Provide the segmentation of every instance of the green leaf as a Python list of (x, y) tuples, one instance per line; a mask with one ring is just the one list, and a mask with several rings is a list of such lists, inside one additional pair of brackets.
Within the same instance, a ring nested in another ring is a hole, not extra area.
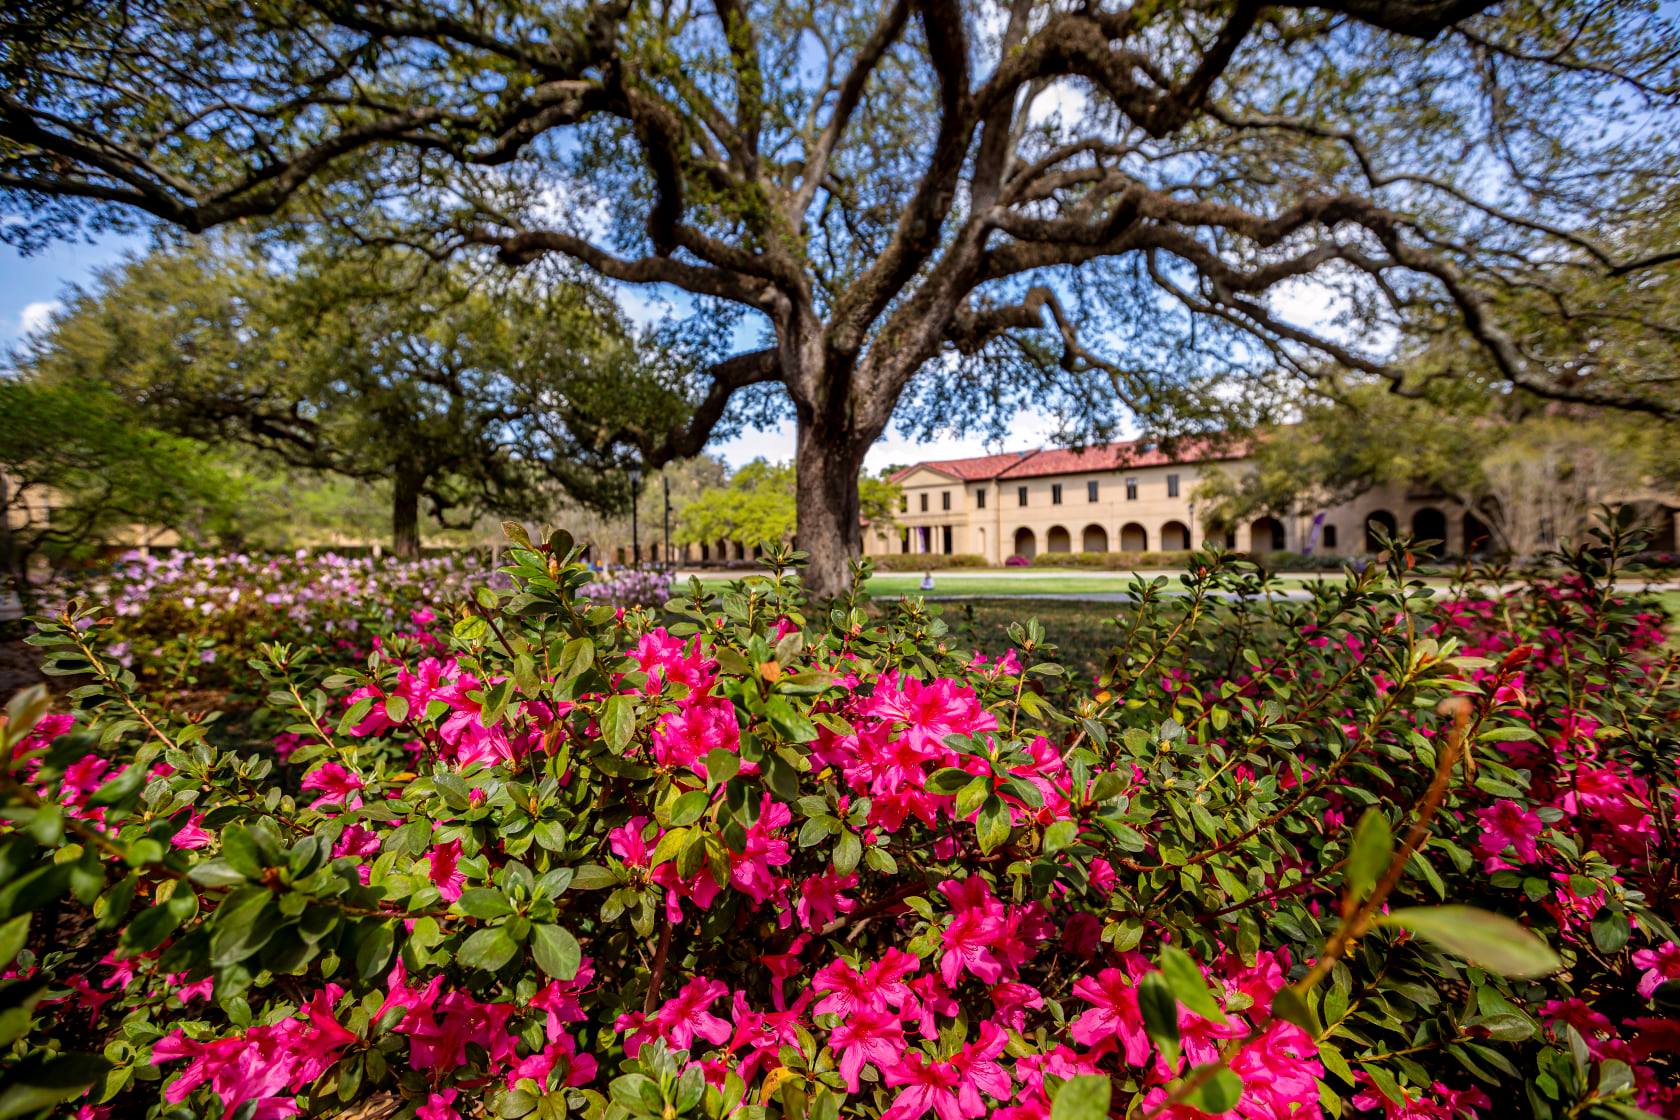
[(1066, 1082), (1056, 1094), (1051, 1106), (1051, 1120), (1105, 1120), (1109, 1112), (1112, 1096), (1112, 1085), (1109, 1078), (1103, 1075), (1086, 1075), (1072, 1078)]
[(68, 1053), (54, 1055), (30, 1054), (9, 1069), (0, 1093), (0, 1120), (37, 1113), (51, 1106), (72, 1100), (98, 1081), (112, 1068), (110, 1062), (91, 1054)]
[(1147, 1033), (1156, 1044), (1169, 1067), (1176, 1067), (1179, 1055), (1178, 1007), (1176, 999), (1162, 974), (1158, 972), (1144, 974), (1138, 985), (1139, 1008)]
[(1317, 1015), (1302, 995), (1293, 987), (1284, 987), (1273, 998), (1271, 1010), (1273, 1015), (1297, 1026), (1308, 1032), (1316, 1040), (1324, 1034), (1324, 1028)]
[(1437, 907), (1404, 908), (1390, 913), (1379, 920), (1379, 924), (1399, 927), (1426, 939), (1438, 947), (1471, 963), (1510, 978), (1525, 979), (1551, 975), (1564, 967), (1561, 959), (1544, 941), (1531, 931), (1509, 918), (1469, 906), (1450, 905)]
[(454, 905), (471, 917), (487, 920), (502, 917), (513, 913), (513, 908), (501, 891), (490, 888), (472, 888), (463, 892)]
[(17, 916), (0, 925), (0, 970), (7, 969), (26, 943), (31, 916), (28, 912)]
[(573, 679), (582, 675), (593, 665), (595, 658), (595, 647), (588, 637), (579, 637), (568, 642), (563, 648), (555, 668), (557, 678), (563, 681)]
[(833, 860), (836, 871), (842, 874), (849, 874), (855, 869), (862, 856), (863, 850), (859, 837), (849, 830), (842, 832), (833, 852)]
[[(1184, 1103), (1207, 1114), (1214, 1115), (1223, 1114), (1234, 1108), (1242, 1094), (1243, 1086), (1241, 1078), (1227, 1066), (1219, 1065), (1198, 1085), (1184, 1096)], [(1192, 1080), (1206, 1067), (1197, 1067), (1185, 1080)]]
[(1002, 800), (994, 796), (988, 798), (980, 810), (977, 820), (977, 836), (980, 848), (983, 853), (990, 853), (1008, 840), (1011, 830), (1009, 809)]
[(396, 724), (400, 724), (405, 721), (409, 713), (410, 703), (408, 699), (401, 695), (393, 694), (386, 698), (384, 708), (387, 719)]
[(1070, 820), (1057, 820), (1046, 828), (1041, 849), (1046, 854), (1051, 854), (1069, 846), (1075, 841), (1078, 835), (1078, 823)]
[(569, 931), (559, 926), (547, 924), (537, 924), (532, 928), (531, 947), (536, 963), (545, 973), (558, 980), (569, 981), (576, 976), (581, 963), (582, 954), (580, 945)]
[(249, 879), (261, 879), (265, 866), (258, 846), (253, 836), (244, 826), (235, 824), (227, 827), (221, 834), (222, 857), (233, 870)]
[(371, 710), (373, 701), (373, 697), (363, 697), (346, 710), (340, 718), (337, 725), (337, 735), (347, 735), (358, 725), (363, 721)]
[(622, 753), (632, 740), (635, 728), (634, 698), (627, 695), (614, 695), (607, 700), (600, 721), (601, 732), (608, 747), (616, 753)]
[(1365, 811), (1355, 829), (1349, 852), (1344, 878), (1348, 894), (1357, 901), (1366, 898), (1386, 871), (1393, 857), (1393, 838), (1389, 822), (1380, 809), (1373, 807)]
[(1207, 987), (1203, 973), (1190, 956), (1178, 947), (1168, 946), (1161, 951), (1159, 962), (1162, 974), (1177, 1001), (1204, 1018), (1219, 1024), (1226, 1023), (1225, 1015)]
[(706, 790), (691, 790), (677, 797), (671, 805), (669, 823), (672, 827), (683, 827), (694, 823), (702, 816), (710, 803), (710, 793)]
[(476, 931), (464, 943), (457, 955), (457, 961), (464, 966), (493, 972), (498, 970), (510, 960), (517, 950), (517, 946), (502, 927), (491, 927)]

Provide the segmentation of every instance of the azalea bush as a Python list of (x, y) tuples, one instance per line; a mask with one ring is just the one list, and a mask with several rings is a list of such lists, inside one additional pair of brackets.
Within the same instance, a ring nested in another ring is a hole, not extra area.
[(279, 641), (248, 659), (286, 749), (224, 743), (219, 724), (154, 705), (111, 651), (113, 603), (77, 600), (37, 627), (48, 668), (78, 682), (63, 713), (39, 690), (13, 700), (0, 738), (5, 822), (0, 832), (0, 1115), (528, 1117), (1096, 1120), (1100, 1117), (1678, 1116), (1674, 833), (1680, 668), (1659, 615), (1616, 589), (1618, 558), (1636, 546), (1616, 527), (1564, 559), (1568, 577), (1495, 599), (1435, 593), (1411, 577), (1405, 549), (1296, 603), (1262, 595), (1268, 578), (1246, 561), (1204, 553), (1181, 579), (1134, 582), (1098, 678), (1070, 675), (1035, 623), (1018, 624), (1002, 658), (977, 657), (922, 601), (807, 603), (794, 553), (771, 556), (771, 578), (712, 592), (694, 583), (658, 610), (594, 603), (571, 540), (516, 537), (503, 580), (479, 586), (435, 641), (399, 629), (355, 659)]
[[(103, 648), (110, 660), (133, 671), (144, 689), (154, 692), (221, 690), (261, 698), (261, 680), (250, 673), (247, 662), (267, 644), (279, 642), (334, 656), (359, 658), (380, 642), (398, 636), (427, 645), (447, 640), (449, 613), (479, 586), (507, 587), (507, 579), (476, 554), (468, 552), (408, 560), (300, 551), (267, 556), (243, 553), (125, 553), (113, 564), (52, 587), (50, 594), (59, 606), (73, 599), (103, 605)], [(659, 573), (630, 570), (597, 577), (582, 591), (597, 602), (655, 607), (668, 599), (669, 577)]]

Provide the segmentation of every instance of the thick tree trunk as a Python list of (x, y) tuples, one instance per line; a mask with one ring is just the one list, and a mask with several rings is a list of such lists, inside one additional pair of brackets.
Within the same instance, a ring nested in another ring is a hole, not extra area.
[(870, 442), (853, 433), (825, 429), (801, 417), (797, 426), (796, 475), (797, 545), (811, 556), (804, 580), (811, 595), (818, 600), (832, 599), (846, 590), (849, 579), (849, 562), (862, 553), (862, 534), (857, 480), (863, 456)]
[(416, 559), (420, 556), (419, 511), (422, 479), (416, 472), (399, 469), (393, 485), (392, 530), (392, 547), (394, 554), (403, 559)]

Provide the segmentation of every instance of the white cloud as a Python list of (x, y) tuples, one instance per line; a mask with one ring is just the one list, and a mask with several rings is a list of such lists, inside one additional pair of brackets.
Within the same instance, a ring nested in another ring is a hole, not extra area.
[(62, 304), (57, 300), (33, 301), (24, 306), (18, 317), (19, 334), (25, 336), (41, 330), (48, 325), (53, 315), (62, 308)]
[(1041, 125), (1055, 117), (1063, 127), (1070, 127), (1082, 120), (1089, 106), (1089, 99), (1085, 91), (1075, 83), (1062, 79), (1051, 83), (1036, 96), (1028, 111), (1029, 124)]

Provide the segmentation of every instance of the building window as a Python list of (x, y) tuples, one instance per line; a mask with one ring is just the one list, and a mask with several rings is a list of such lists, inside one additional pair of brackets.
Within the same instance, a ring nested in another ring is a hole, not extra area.
[(1018, 487), (1018, 504), (1023, 507), (1028, 506), (1028, 487), (1023, 485)]
[(908, 513), (910, 508), (910, 500), (908, 495), (906, 494), (901, 495), (901, 512)]
[(1175, 474), (1168, 474), (1166, 478), (1168, 498), (1177, 498), (1180, 494), (1179, 475)]
[(953, 527), (949, 525), (942, 526), (942, 542), (944, 554), (949, 555), (953, 553)]
[(1095, 503), (1099, 500), (1099, 484), (1097, 480), (1090, 480), (1087, 484), (1088, 501)]
[(1138, 480), (1135, 478), (1127, 478), (1125, 481), (1126, 499), (1129, 501), (1135, 501), (1138, 497)]
[(920, 495), (920, 512), (928, 512), (929, 508), (929, 499), (928, 494), (924, 493)]
[(1057, 505), (1062, 504), (1063, 493), (1061, 484), (1052, 484), (1051, 490), (1052, 504)]
[(942, 498), (942, 510), (949, 511), (952, 507), (950, 491), (944, 491), (941, 496)]
[(1333, 525), (1325, 525), (1322, 529), (1322, 542), (1325, 549), (1330, 550), (1334, 550), (1338, 548), (1337, 527)]
[(977, 509), (986, 509), (986, 491), (982, 489), (975, 492), (975, 503)]
[(907, 554), (911, 551), (910, 542), (910, 529), (906, 527), (901, 530), (900, 542), (901, 546), (901, 553)]

